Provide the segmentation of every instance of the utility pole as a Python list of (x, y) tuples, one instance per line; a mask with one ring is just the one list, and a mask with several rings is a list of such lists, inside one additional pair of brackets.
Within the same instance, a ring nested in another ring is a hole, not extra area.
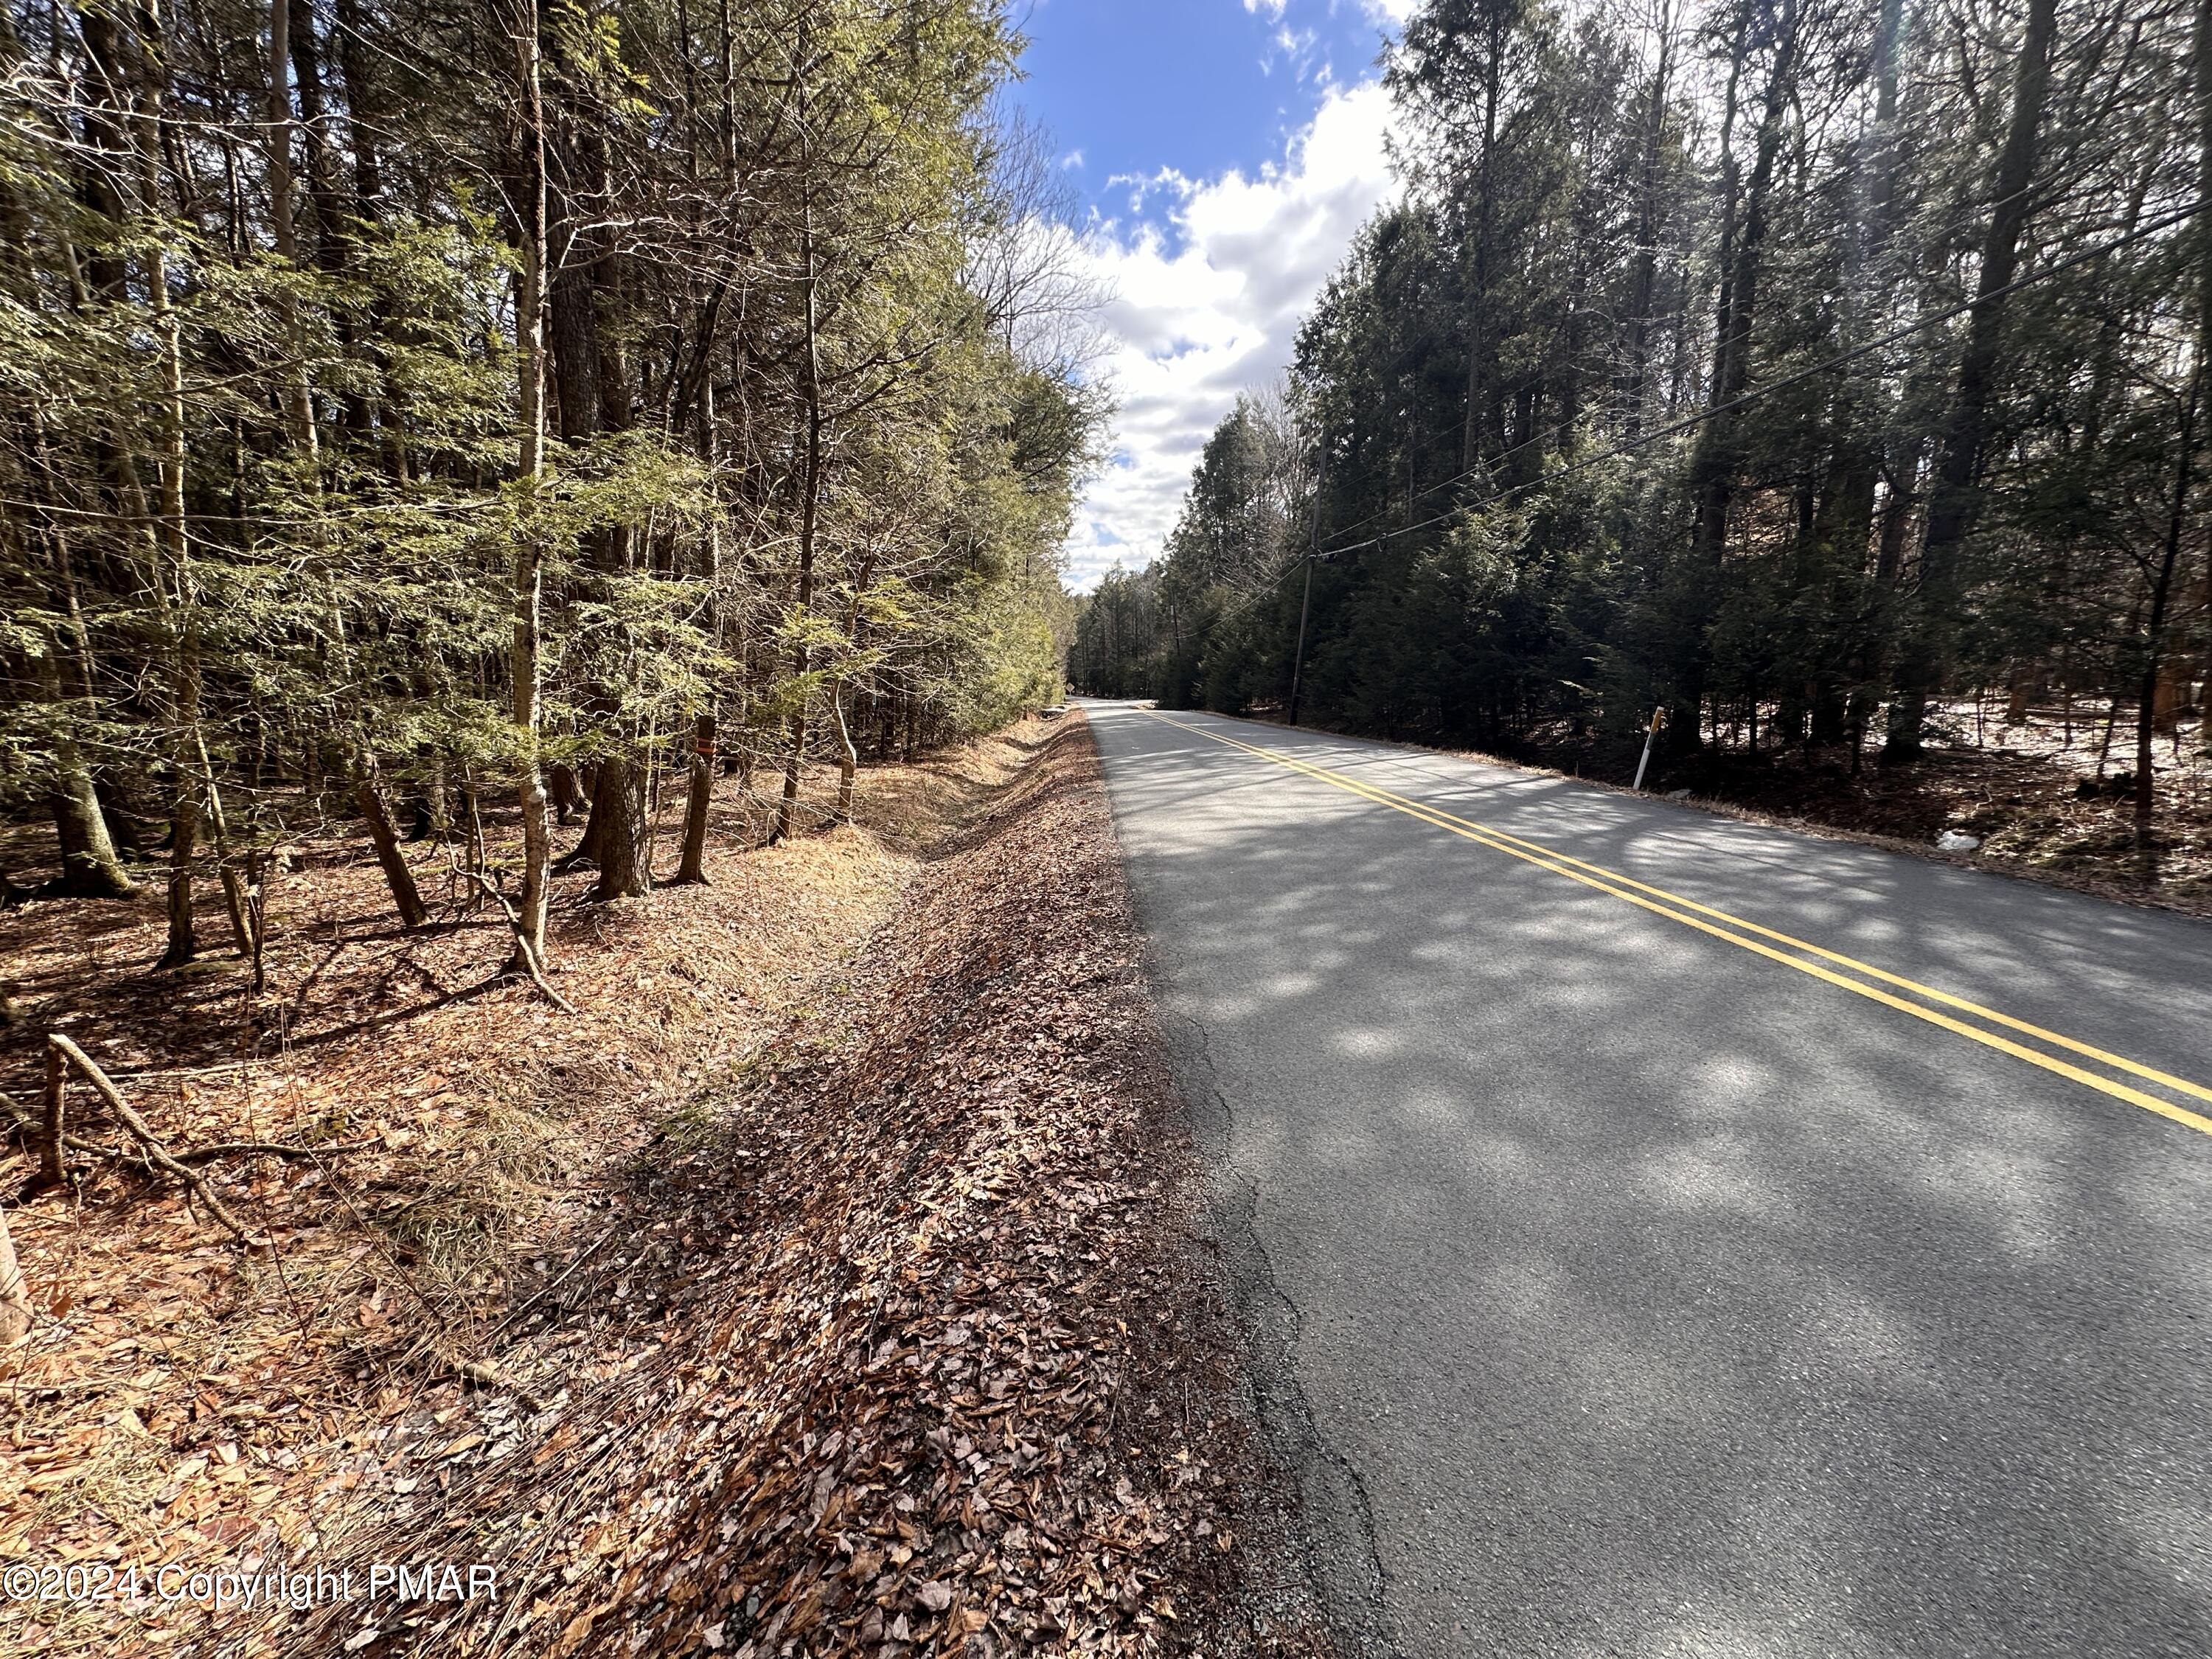
[(1310, 550), (1303, 561), (1305, 568), (1297, 639), (1294, 659), (1293, 678), (1288, 712), (1288, 723), (1294, 727), (1297, 725), (1303, 663), (1314, 562), (1324, 557), (1318, 547), (1318, 532), (1322, 506), (1322, 496), (1327, 477), (1328, 443), (1325, 430), (1319, 448), (1318, 481), (1315, 489), (1309, 525)]

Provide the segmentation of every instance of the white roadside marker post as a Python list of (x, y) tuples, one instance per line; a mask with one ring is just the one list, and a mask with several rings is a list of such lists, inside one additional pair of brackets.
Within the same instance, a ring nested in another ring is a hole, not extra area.
[(1663, 705), (1655, 708), (1647, 732), (1647, 736), (1632, 787), (1633, 791), (1641, 792), (1656, 734), (1665, 723), (1665, 712)]

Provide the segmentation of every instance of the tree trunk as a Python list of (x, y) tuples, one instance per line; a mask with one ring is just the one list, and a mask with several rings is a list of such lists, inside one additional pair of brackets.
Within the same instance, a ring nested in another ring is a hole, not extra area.
[(365, 749), (360, 760), (355, 786), (356, 802), (365, 820), (378, 860), (385, 874), (404, 926), (409, 929), (420, 928), (429, 918), (411, 869), (404, 858), (398, 828), (385, 795), (374, 757)]
[(2172, 736), (2178, 731), (2181, 714), (2190, 706), (2191, 686), (2186, 678), (2187, 663), (2171, 649), (2162, 652), (2154, 700), (2154, 726), (2159, 735)]
[[(810, 152), (802, 136), (801, 248), (805, 290), (805, 441), (796, 610), (799, 629), (793, 648), (793, 674), (802, 685), (790, 721), (789, 746), (775, 839), (787, 838), (795, 831), (807, 732), (805, 678), (811, 666), (811, 653), (805, 626), (813, 599), (817, 528), (822, 473), (823, 406), (819, 357), (818, 283), (813, 230)], [(811, 48), (808, 32), (803, 24), (800, 30), (799, 125), (803, 136), (808, 121), (805, 60)]]
[(556, 764), (549, 769), (550, 798), (558, 825), (564, 827), (573, 823), (577, 809), (587, 806), (588, 798), (580, 785), (574, 768), (563, 764)]
[(2145, 659), (2140, 689), (2137, 720), (2134, 819), (2139, 842), (2147, 844), (2154, 808), (2153, 763), (2154, 740), (2159, 729), (2158, 702), (2166, 665), (2164, 634), (2174, 580), (2179, 566), (2191, 487), (2195, 432), (2204, 372), (2202, 348), (2195, 351), (2181, 418), (2166, 527), (2159, 562), (2152, 575)]
[(408, 838), (413, 842), (429, 841), (442, 848), (452, 837), (453, 818), (448, 783), (449, 759), (445, 750), (434, 747), (424, 758), (424, 773), (417, 790), (411, 799), (414, 821)]
[(840, 747), (840, 782), (835, 820), (841, 824), (853, 822), (857, 762), (857, 754), (847, 722), (844, 709), (844, 689), (842, 684), (832, 690), (832, 707), (836, 714)]
[[(269, 0), (270, 17), (265, 144), (273, 234), (277, 255), (288, 265), (297, 265), (299, 254), (295, 224), (291, 152), (293, 113), (289, 88), (291, 0)], [(281, 325), (296, 362), (286, 378), (284, 398), (288, 422), (294, 442), (309, 457), (317, 453), (317, 436), (306, 362), (306, 337), (290, 297), (280, 295), (276, 302)]]
[(171, 851), (167, 890), (167, 936), (165, 950), (156, 966), (165, 969), (179, 967), (193, 960), (198, 953), (192, 883), (199, 820), (195, 780), (180, 773), (175, 776), (171, 818)]
[[(511, 699), (521, 775), (520, 794), (524, 851), (522, 891), (517, 910), (519, 966), (547, 966), (546, 924), (550, 892), (550, 841), (545, 789), (540, 764), (539, 647), (544, 553), (532, 502), (517, 534), (512, 572)], [(516, 33), (518, 90), (522, 106), (524, 180), (520, 204), (522, 256), (517, 299), (517, 354), (520, 422), (519, 471), (526, 488), (534, 492), (544, 469), (545, 182), (544, 115), (540, 83), (538, 10), (533, 0), (518, 0)]]
[(1462, 469), (1473, 470), (1483, 453), (1482, 429), (1487, 408), (1488, 264), (1492, 224), (1494, 151), (1501, 95), (1506, 23), (1503, 8), (1493, 9), (1488, 27), (1488, 51), (1484, 84), (1484, 137), (1479, 170), (1472, 281), (1473, 303), (1468, 337), (1465, 422), (1462, 438)]
[(50, 799), (60, 843), (63, 872), (54, 890), (64, 895), (81, 897), (130, 898), (137, 890), (121, 866), (100, 807), (91, 777), (71, 744), (57, 746), (58, 776)]
[(599, 762), (589, 826), (599, 872), (593, 897), (601, 902), (643, 896), (652, 890), (650, 819), (646, 796), (646, 769), (633, 756), (607, 756)]
[(1921, 556), (1917, 613), (1909, 631), (1884, 750), (1884, 760), (1911, 759), (1923, 750), (1926, 703), (1938, 692), (1947, 672), (1953, 631), (1962, 596), (1960, 555), (1978, 505), (1978, 482), (2002, 342), (2006, 306), (2000, 291), (2011, 285), (2018, 268), (2021, 239), (2030, 210), (2041, 118), (2048, 93), (2057, 0), (2029, 0), (2027, 27), (2016, 67), (2012, 112), (1993, 181), (1994, 206), (1983, 250), (1966, 347), (1929, 501)]
[[(601, 431), (619, 431), (629, 425), (628, 394), (619, 337), (606, 326), (620, 278), (619, 258), (589, 222), (596, 205), (611, 193), (605, 143), (595, 131), (583, 130), (564, 100), (549, 156), (549, 246), (560, 251), (549, 275), (550, 353), (562, 439), (580, 445)], [(642, 896), (653, 889), (646, 768), (627, 748), (617, 748), (599, 757), (586, 836), (572, 857), (596, 866), (595, 900)], [(630, 570), (631, 539), (627, 526), (596, 528), (586, 538), (595, 579), (609, 588)], [(612, 688), (595, 686), (590, 698), (596, 714), (613, 715), (621, 702)], [(634, 738), (634, 723), (624, 720), (619, 727)], [(587, 211), (578, 210), (580, 190)]]
[(218, 872), (238, 955), (250, 959), (258, 956), (257, 921), (233, 858), (228, 820), (202, 731), (196, 720), (188, 732), (207, 823), (214, 830)]
[[(187, 574), (186, 500), (187, 441), (181, 330), (169, 296), (167, 258), (156, 244), (149, 258), (148, 291), (163, 344), (164, 395), (160, 476), (161, 489), (160, 543), (170, 569), (153, 573), (171, 662), (173, 703), (177, 728), (171, 739), (172, 775), (175, 789), (171, 812), (172, 843), (167, 897), (167, 939), (161, 967), (180, 967), (198, 954), (191, 877), (200, 820), (199, 788), (191, 767), (205, 745), (201, 731), (202, 684), (191, 581)], [(149, 214), (158, 211), (158, 118), (166, 88), (150, 79), (142, 95), (147, 117), (157, 125), (141, 144), (142, 194)], [(149, 64), (166, 61), (166, 53), (141, 53)], [(173, 574), (177, 586), (173, 603), (167, 585)]]
[[(82, 137), (86, 157), (80, 178), (80, 197), (88, 209), (119, 234), (124, 228), (125, 206), (118, 184), (127, 173), (123, 160), (126, 148), (119, 115), (120, 104), (131, 78), (124, 64), (117, 15), (102, 7), (81, 8), (76, 21), (94, 72), (82, 115)], [(106, 299), (124, 300), (128, 283), (127, 264), (112, 243), (102, 237), (86, 259), (91, 289)]]
[(716, 765), (716, 718), (711, 712), (698, 715), (690, 768), (681, 860), (675, 882), (678, 884), (705, 884), (708, 880), (703, 866)]
[[(129, 898), (136, 890), (119, 860), (90, 775), (74, 740), (64, 735), (55, 742), (50, 805), (57, 827), (62, 869), (52, 890), (66, 896)], [(58, 661), (58, 642), (52, 642), (38, 665), (47, 701), (58, 707), (64, 702)]]
[(20, 1341), (27, 1333), (34, 1321), (35, 1314), (3, 1215), (0, 1212), (0, 1348)]
[(1654, 303), (1659, 219), (1658, 190), (1674, 42), (1674, 21), (1671, 0), (1663, 0), (1659, 10), (1657, 58), (1644, 113), (1635, 254), (1632, 264), (1627, 320), (1629, 364), (1623, 404), (1625, 426), (1631, 437), (1640, 432), (1649, 374), (1650, 327)]
[[(1781, 153), (1786, 119), (1796, 100), (1795, 82), (1799, 36), (1797, 0), (1783, 0), (1749, 179), (1744, 188), (1741, 228), (1734, 223), (1735, 202), (1729, 202), (1723, 240), (1723, 278), (1718, 303), (1710, 404), (1714, 415), (1701, 429), (1692, 470), (1697, 517), (1680, 612), (1675, 689), (1667, 730), (1668, 746), (1678, 752), (1699, 748), (1707, 652), (1706, 635), (1715, 603), (1738, 461), (1735, 416), (1726, 407), (1743, 394), (1749, 385), (1750, 352), (1774, 172)], [(1740, 32), (1734, 45), (1728, 118), (1733, 124), (1735, 85), (1748, 40)], [(1735, 163), (1727, 163), (1731, 191)]]
[[(2186, 693), (2165, 641), (2166, 617), (2179, 566), (2191, 486), (2196, 426), (2203, 395), (2208, 348), (2212, 346), (2212, 215), (2201, 215), (2193, 228), (2198, 257), (2198, 283), (2190, 374), (2181, 416), (2166, 530), (2158, 564), (2152, 574), (2145, 660), (2139, 690), (2133, 817), (2138, 844), (2148, 851), (2155, 806), (2154, 740), (2158, 732), (2172, 730)], [(2199, 109), (2199, 188), (2212, 188), (2212, 0), (2197, 0), (2191, 64)]]

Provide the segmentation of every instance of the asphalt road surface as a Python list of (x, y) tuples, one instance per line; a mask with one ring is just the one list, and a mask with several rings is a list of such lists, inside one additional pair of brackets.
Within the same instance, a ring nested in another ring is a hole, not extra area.
[(1115, 816), (1187, 1090), (1215, 1158), (1233, 1261), (1260, 1339), (1269, 1425), (1300, 1468), (1316, 1559), (1349, 1646), (1408, 1656), (2212, 1656), (2212, 926), (1937, 863), (1747, 824), (1564, 781), (1391, 747), (1211, 717), (1091, 704)]

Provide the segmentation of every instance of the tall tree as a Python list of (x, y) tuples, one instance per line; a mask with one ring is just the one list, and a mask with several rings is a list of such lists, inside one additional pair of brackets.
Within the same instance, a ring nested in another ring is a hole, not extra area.
[(2029, 0), (2026, 27), (2015, 59), (2009, 124), (1990, 179), (1990, 216), (1979, 260), (1975, 299), (1930, 496), (1922, 545), (1915, 621), (1907, 636), (1899, 696), (1893, 702), (1884, 757), (1899, 760), (1917, 755), (1923, 745), (1928, 699), (1940, 688), (1961, 598), (1960, 556), (1978, 505), (1978, 479), (1997, 379), (2007, 314), (2006, 297), (2018, 271), (2021, 233), (2034, 207), (2034, 176), (2056, 31), (2057, 0)]

